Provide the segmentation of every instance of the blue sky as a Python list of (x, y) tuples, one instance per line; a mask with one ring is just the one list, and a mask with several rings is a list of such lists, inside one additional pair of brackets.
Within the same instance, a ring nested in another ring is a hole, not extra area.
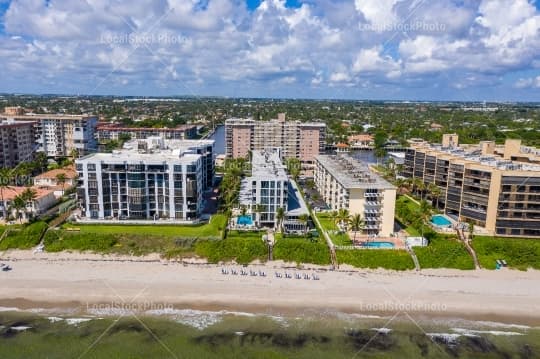
[(540, 4), (531, 0), (206, 0), (142, 0), (134, 2), (83, 0), (0, 0), (0, 92), (141, 95), (200, 95), (306, 98), (388, 99), (403, 100), (463, 100), (540, 101)]

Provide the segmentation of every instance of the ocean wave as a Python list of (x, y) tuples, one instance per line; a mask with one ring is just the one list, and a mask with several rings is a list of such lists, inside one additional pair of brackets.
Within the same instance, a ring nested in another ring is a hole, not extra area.
[(32, 328), (31, 326), (14, 326), (9, 328), (12, 330), (19, 331), (25, 331)]
[(16, 307), (0, 307), (0, 312), (15, 311), (20, 311), (20, 309)]
[(487, 334), (498, 336), (509, 336), (524, 335), (523, 333), (507, 331), (487, 330), (477, 330), (461, 328), (452, 328), (451, 330), (457, 333), (459, 333), (465, 335), (472, 334), (470, 335)]

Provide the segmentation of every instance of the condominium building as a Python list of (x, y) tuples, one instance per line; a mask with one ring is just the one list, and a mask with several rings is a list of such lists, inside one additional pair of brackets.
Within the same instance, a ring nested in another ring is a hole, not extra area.
[(435, 184), (439, 189), (439, 195), (433, 202), (448, 215), (464, 222), (472, 222), (477, 226), (482, 227), (490, 234), (504, 236), (519, 236), (540, 238), (540, 150), (534, 148), (522, 146), (520, 140), (507, 140), (504, 146), (499, 146), (491, 141), (484, 141), (474, 145), (459, 145), (457, 134), (445, 134), (441, 144), (432, 144), (419, 140), (411, 141), (411, 149), (406, 153), (403, 175), (410, 178), (419, 178), (426, 184)]
[(334, 210), (347, 209), (350, 214), (360, 214), (364, 220), (365, 225), (364, 232), (370, 235), (389, 236), (393, 233), (396, 192), (396, 188), (377, 174), (370, 170), (367, 164), (361, 162), (347, 154), (340, 154), (336, 155), (320, 155), (316, 157), (315, 175), (314, 180), (317, 188), (325, 202)]
[(98, 141), (111, 140), (117, 140), (123, 136), (127, 136), (131, 139), (144, 139), (157, 136), (167, 139), (174, 139), (178, 140), (193, 139), (197, 136), (197, 126), (191, 125), (183, 125), (173, 128), (160, 128), (138, 127), (128, 127), (117, 124), (107, 123), (99, 123), (97, 126), (97, 137)]
[(252, 151), (251, 162), (252, 172), (251, 176), (243, 179), (241, 183), (240, 196), (240, 205), (245, 206), (253, 218), (259, 225), (274, 227), (278, 224), (276, 213), (279, 207), (284, 210), (283, 226), (286, 231), (303, 231), (307, 224), (299, 222), (299, 216), (309, 214), (307, 207), (301, 196), (298, 188), (295, 182), (289, 179), (282, 162), (279, 149), (266, 149), (268, 150)]
[(6, 120), (4, 121), (0, 121), (0, 168), (12, 168), (18, 165), (19, 163), (32, 161), (35, 149), (34, 132), (35, 122), (17, 122), (10, 120)]
[[(35, 122), (35, 141), (38, 146), (37, 151), (43, 152), (49, 157), (54, 158), (70, 156), (73, 150), (77, 150), (80, 155), (85, 155), (97, 150), (97, 142), (95, 136), (95, 131), (98, 120), (96, 116), (76, 115), (27, 114), (23, 115), (0, 114), (0, 119), (2, 118), (17, 121), (31, 121)], [(17, 113), (10, 109), (10, 113)]]
[(212, 181), (208, 176), (213, 173), (213, 162), (212, 155), (213, 141), (195, 141), (165, 140), (159, 137), (152, 137), (147, 139), (127, 142), (122, 150), (113, 151), (113, 153), (95, 153), (77, 160), (76, 167), (79, 177), (77, 194), (83, 217), (89, 220), (104, 220), (108, 219), (127, 220), (152, 220), (163, 219), (171, 221), (193, 221), (199, 218), (204, 208), (203, 193)]
[(283, 159), (294, 158), (300, 159), (305, 164), (313, 164), (315, 156), (323, 152), (325, 147), (326, 124), (322, 123), (304, 123), (297, 121), (286, 121), (285, 114), (279, 114), (277, 119), (266, 121), (256, 121), (252, 119), (229, 119), (225, 121), (226, 143), (226, 155), (233, 158), (246, 157), (250, 151), (277, 148), (281, 148), (281, 155)]

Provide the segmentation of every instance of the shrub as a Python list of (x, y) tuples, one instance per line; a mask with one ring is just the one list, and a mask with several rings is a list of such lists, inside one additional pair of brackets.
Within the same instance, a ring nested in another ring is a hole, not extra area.
[(0, 250), (4, 250), (12, 248), (24, 249), (28, 249), (33, 247), (39, 244), (41, 237), (43, 233), (47, 228), (47, 223), (39, 221), (27, 225), (20, 229), (11, 229), (4, 239), (0, 243)]
[(327, 245), (319, 241), (310, 241), (309, 239), (301, 238), (293, 238), (287, 237), (277, 241), (274, 246), (273, 251), (273, 259), (299, 263), (311, 263), (321, 265), (326, 265), (331, 263), (330, 258), (330, 253)]
[(263, 241), (259, 238), (248, 237), (244, 238), (240, 237), (229, 237), (223, 240), (200, 240), (195, 245), (195, 253), (199, 256), (207, 258), (208, 261), (212, 263), (216, 263), (224, 261), (236, 260), (237, 263), (243, 264), (247, 264), (257, 259), (264, 260), (267, 255), (267, 247)]
[(395, 270), (403, 270), (414, 269), (414, 263), (408, 252), (404, 250), (372, 249), (359, 249), (357, 250), (337, 250), (336, 255), (338, 262), (351, 265), (355, 267), (376, 269), (381, 268)]
[(467, 270), (475, 268), (473, 259), (465, 247), (463, 243), (459, 242), (456, 238), (446, 237), (439, 235), (435, 235), (430, 239), (428, 247), (415, 247), (414, 250), (417, 256), (421, 268), (453, 268)]
[(475, 236), (471, 244), (475, 250), (481, 266), (488, 269), (496, 269), (496, 259), (503, 259), (508, 263), (509, 267), (524, 270), (529, 268), (540, 269), (540, 241), (532, 239), (523, 239)]

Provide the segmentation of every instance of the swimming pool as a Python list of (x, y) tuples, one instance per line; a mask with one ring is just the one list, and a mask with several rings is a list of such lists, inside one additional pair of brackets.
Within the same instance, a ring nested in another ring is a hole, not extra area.
[(380, 241), (375, 241), (371, 242), (368, 242), (363, 244), (364, 247), (375, 248), (393, 248), (395, 247), (394, 243), (390, 242)]
[(451, 226), (452, 222), (449, 219), (442, 215), (433, 215), (431, 219), (432, 224), (433, 224), (440, 227), (447, 227)]
[(242, 215), (237, 218), (237, 224), (240, 225), (246, 225), (250, 226), (253, 225), (253, 221), (251, 217), (252, 216), (246, 215)]

